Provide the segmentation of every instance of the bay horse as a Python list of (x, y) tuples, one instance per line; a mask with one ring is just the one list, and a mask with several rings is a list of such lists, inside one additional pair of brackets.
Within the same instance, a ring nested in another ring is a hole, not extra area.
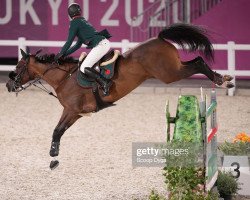
[[(232, 77), (228, 75), (223, 76), (211, 70), (204, 60), (200, 57), (185, 62), (181, 61), (176, 47), (167, 40), (170, 40), (180, 45), (185, 49), (188, 45), (188, 49), (193, 52), (198, 51), (210, 61), (214, 60), (213, 47), (207, 35), (207, 30), (198, 26), (190, 25), (181, 23), (175, 24), (162, 30), (157, 37), (148, 40), (121, 55), (116, 62), (114, 78), (112, 78), (113, 84), (110, 89), (110, 96), (101, 96), (102, 101), (108, 103), (113, 103), (128, 94), (137, 87), (144, 81), (150, 78), (156, 78), (167, 84), (186, 78), (199, 73), (203, 74), (218, 86), (224, 85), (228, 88), (234, 87), (231, 81)], [(77, 64), (73, 62), (68, 62), (65, 60), (63, 64), (59, 65), (52, 61), (39, 59), (38, 55), (31, 55), (27, 54), (22, 51), (23, 57), (18, 63), (14, 72), (14, 77), (7, 82), (6, 86), (9, 92), (16, 92), (23, 85), (35, 79), (42, 79), (52, 86), (56, 93), (59, 101), (64, 108), (60, 119), (54, 130), (52, 137), (52, 141), (50, 151), (50, 156), (55, 157), (59, 155), (59, 150), (60, 140), (65, 131), (81, 117), (83, 113), (90, 113), (95, 111), (97, 106), (96, 100), (91, 89), (86, 89), (79, 86), (76, 80), (76, 71), (70, 76), (71, 71)]]

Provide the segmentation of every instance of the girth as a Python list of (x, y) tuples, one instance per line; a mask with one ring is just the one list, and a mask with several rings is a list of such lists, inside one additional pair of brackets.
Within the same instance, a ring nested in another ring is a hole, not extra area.
[(103, 109), (111, 106), (115, 106), (115, 104), (107, 102), (104, 102), (101, 97), (99, 91), (98, 87), (93, 87), (92, 90), (93, 93), (96, 101), (96, 108), (95, 112), (97, 112)]

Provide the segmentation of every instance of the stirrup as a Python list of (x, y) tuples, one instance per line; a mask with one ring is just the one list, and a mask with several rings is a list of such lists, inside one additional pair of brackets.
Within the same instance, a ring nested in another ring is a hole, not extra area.
[(85, 68), (85, 72), (87, 75), (88, 76), (94, 79), (100, 86), (104, 94), (104, 96), (110, 95), (109, 94), (109, 89), (111, 86), (113, 82), (111, 81), (113, 80), (109, 80), (103, 77), (102, 76), (101, 74), (96, 71), (92, 68)]
[(97, 81), (100, 86), (102, 91), (103, 91), (104, 96), (108, 96), (109, 94), (110, 87), (112, 86), (113, 82), (112, 80), (105, 80), (99, 81), (100, 80)]
[(109, 94), (109, 89), (105, 90), (102, 86), (101, 88), (103, 93), (103, 96), (109, 96), (110, 92)]

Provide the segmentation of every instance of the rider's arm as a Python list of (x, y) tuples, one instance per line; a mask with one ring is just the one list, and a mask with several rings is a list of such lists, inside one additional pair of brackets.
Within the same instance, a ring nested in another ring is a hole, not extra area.
[(75, 26), (73, 25), (75, 24), (71, 24), (69, 29), (69, 33), (68, 36), (67, 41), (62, 48), (60, 52), (61, 53), (59, 54), (64, 56), (67, 51), (70, 47), (73, 42), (76, 35), (77, 30)]
[(77, 43), (65, 52), (64, 56), (70, 55), (71, 54), (80, 48), (82, 44), (82, 41), (78, 39)]

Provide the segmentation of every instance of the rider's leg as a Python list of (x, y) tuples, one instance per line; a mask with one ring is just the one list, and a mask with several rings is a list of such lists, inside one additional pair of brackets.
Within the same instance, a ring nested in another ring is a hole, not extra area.
[(101, 87), (105, 96), (108, 96), (109, 94), (109, 88), (111, 87), (112, 83), (112, 81), (105, 78), (101, 76), (100, 75), (95, 69), (88, 67), (86, 67), (84, 71), (87, 76), (93, 78)]
[(104, 39), (95, 47), (88, 53), (87, 57), (86, 57), (81, 65), (80, 69), (84, 74), (84, 69), (87, 67), (91, 67), (105, 55), (110, 49), (110, 42), (106, 39)]
[(82, 73), (84, 73), (90, 77), (96, 80), (98, 84), (100, 84), (104, 91), (104, 95), (108, 95), (108, 90), (112, 83), (111, 81), (106, 79), (103, 77), (96, 71), (90, 68), (94, 65), (94, 64), (102, 58), (110, 49), (110, 42), (106, 39), (104, 39), (95, 47), (90, 51), (86, 58), (81, 65), (80, 69)]

